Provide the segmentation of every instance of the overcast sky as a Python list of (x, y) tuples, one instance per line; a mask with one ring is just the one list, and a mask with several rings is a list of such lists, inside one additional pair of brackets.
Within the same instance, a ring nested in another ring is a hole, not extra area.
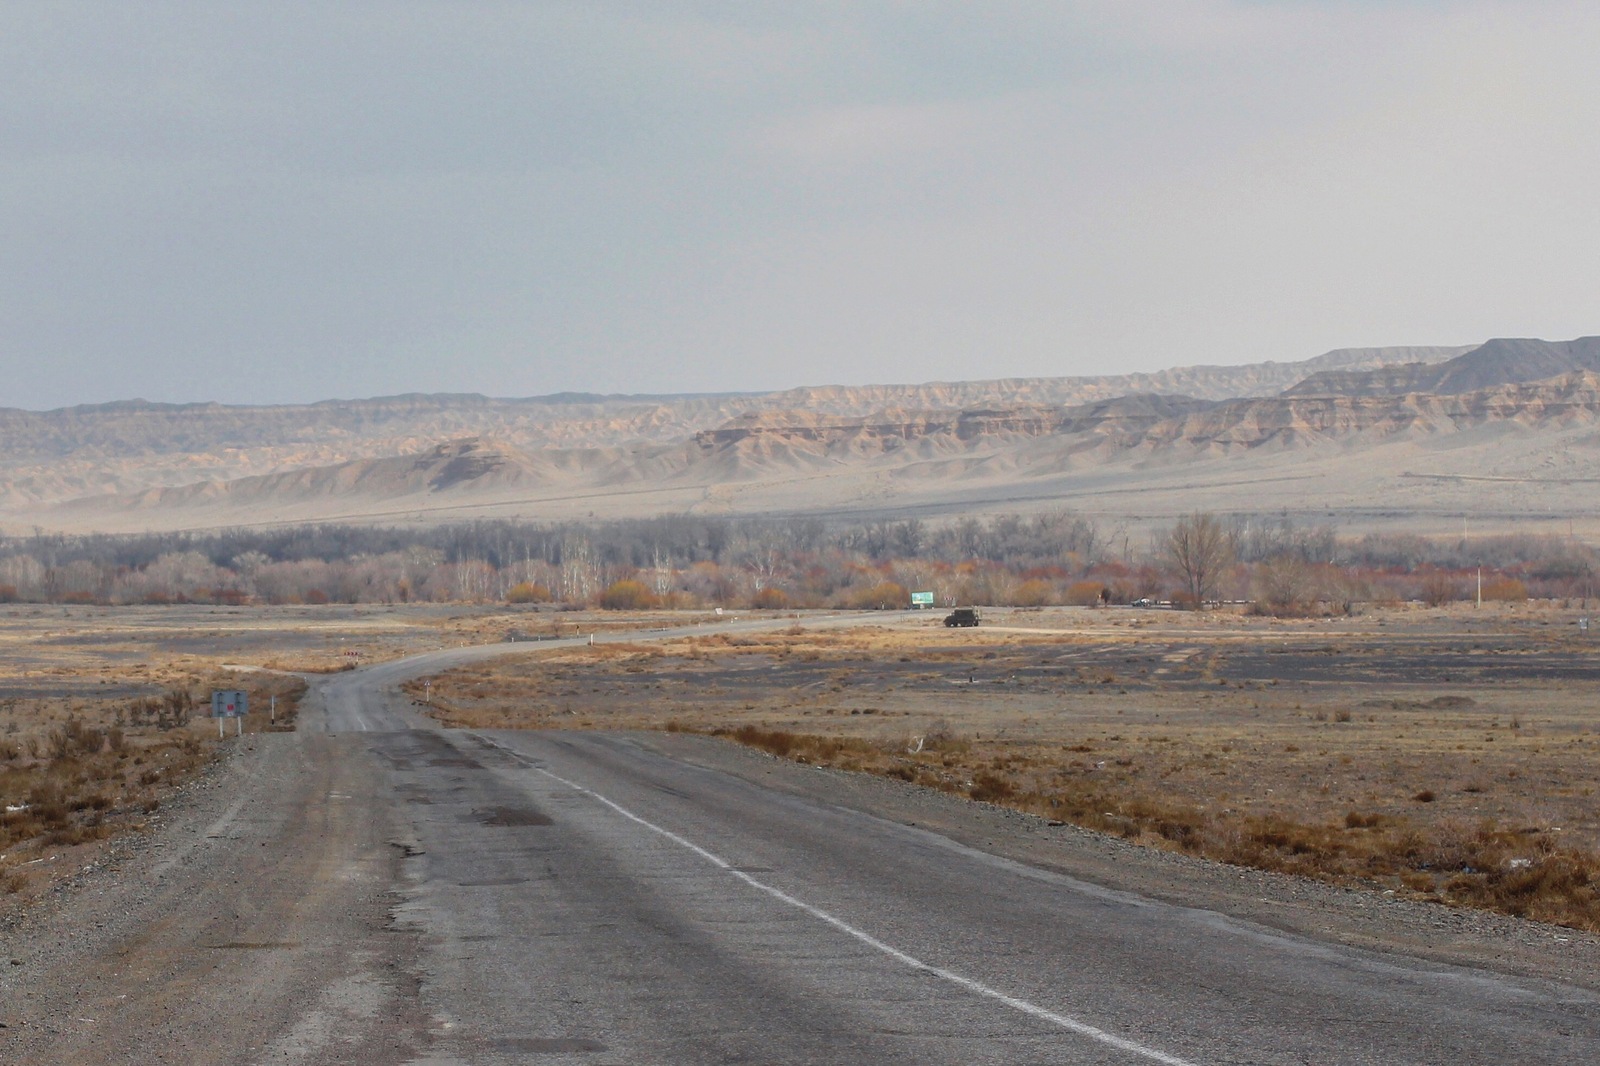
[(1467, 343), (1504, 335), (1563, 339), (1600, 330), (1600, 4), (1268, 0), (1056, 0), (1052, 2), (479, 2), (39, 3), (0, 4), (0, 406), (39, 408), (131, 398), (259, 403), (441, 391), (517, 396), (563, 391), (671, 392), (1096, 373), (1305, 358), (1338, 346)]

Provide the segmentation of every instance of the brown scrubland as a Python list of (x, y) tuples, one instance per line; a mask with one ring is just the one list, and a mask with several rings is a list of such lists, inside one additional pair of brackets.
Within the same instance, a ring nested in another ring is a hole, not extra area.
[(673, 729), (718, 735), (793, 760), (885, 776), (1215, 860), (1600, 930), (1600, 813), (1593, 790), (1600, 729), (1593, 717), (1600, 648), (1576, 626), (1579, 611), (1552, 604), (1487, 604), (1483, 608), (1400, 606), (1337, 619), (1279, 619), (1224, 612), (1100, 609), (991, 612), (980, 629), (951, 631), (929, 621), (824, 632), (804, 626), (762, 636), (710, 635), (662, 644), (612, 643), (466, 667), (432, 679), (432, 712), (446, 725), (477, 728)]
[[(211, 688), (246, 688), (258, 711), (273, 693), (289, 721), (305, 675), (442, 647), (506, 639), (600, 633), (610, 641), (471, 666), (432, 680), (433, 711), (446, 726), (681, 730), (723, 736), (788, 759), (876, 774), (1203, 857), (1594, 929), (1600, 928), (1600, 814), (1595, 797), (1597, 633), (1579, 632), (1577, 601), (1391, 606), (1328, 618), (1276, 618), (1233, 611), (1096, 608), (991, 609), (979, 630), (946, 630), (935, 615), (906, 624), (812, 630), (802, 616), (773, 634), (612, 643), (627, 631), (713, 618), (709, 612), (546, 612), (436, 604), (395, 607), (2, 607), (0, 619), (0, 899), (24, 899), (108, 835), (147, 825), (164, 798), (236, 741), (220, 742), (203, 706)], [(267, 727), (259, 712), (246, 721), (246, 734)]]
[[(82, 866), (98, 845), (118, 833), (143, 831), (172, 792), (186, 784), (234, 741), (234, 723), (228, 723), (224, 741), (208, 716), (211, 690), (246, 690), (253, 711), (243, 722), (244, 734), (293, 729), (305, 681), (291, 672), (328, 671), (450, 643), (478, 640), (481, 620), (455, 612), (416, 612), (403, 618), (344, 609), (282, 611), (187, 607), (103, 608), (12, 605), (0, 608), (0, 909), (34, 896), (55, 878)], [(276, 721), (268, 714), (275, 697)]]

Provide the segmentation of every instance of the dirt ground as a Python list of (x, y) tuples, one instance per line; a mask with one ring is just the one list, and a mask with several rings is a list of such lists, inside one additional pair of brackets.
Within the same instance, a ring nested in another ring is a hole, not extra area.
[[(1285, 620), (1151, 610), (1070, 608), (990, 612), (979, 630), (945, 630), (937, 619), (826, 632), (796, 625), (775, 635), (596, 645), (483, 664), (434, 680), (435, 711), (448, 725), (662, 729), (721, 734), (790, 758), (870, 772), (1100, 830), (1154, 847), (1600, 928), (1600, 811), (1595, 800), (1600, 634), (1579, 632), (1577, 606), (1499, 605), (1442, 609), (1395, 607), (1337, 620)], [(34, 892), (108, 834), (143, 826), (164, 796), (215, 755), (216, 734), (201, 705), (212, 687), (246, 688), (257, 710), (275, 692), (293, 709), (294, 673), (332, 671), (457, 644), (651, 629), (696, 620), (674, 612), (639, 615), (447, 606), (244, 608), (190, 606), (119, 608), (0, 607), (0, 907)], [(259, 713), (246, 720), (247, 732), (267, 727)]]
[[(188, 605), (116, 608), (9, 605), (0, 607), (0, 912), (38, 895), (60, 872), (81, 866), (95, 849), (117, 833), (142, 831), (158, 818), (161, 802), (212, 760), (241, 724), (245, 733), (291, 728), (303, 680), (293, 675), (339, 670), (456, 644), (481, 644), (518, 636), (564, 635), (659, 623), (658, 618), (455, 606), (243, 608)], [(235, 688), (248, 692), (252, 712), (240, 723), (228, 723), (224, 740), (208, 716), (210, 691)]]
[(447, 724), (487, 727), (651, 728), (723, 734), (790, 758), (879, 773), (1116, 834), (1154, 847), (1600, 929), (1600, 810), (1594, 791), (1600, 740), (1600, 639), (1576, 625), (1582, 610), (1548, 605), (1438, 608), (1399, 607), (1336, 620), (1288, 620), (1131, 609), (1055, 609), (991, 612), (978, 630), (945, 630), (936, 620), (835, 633), (807, 632), (803, 623), (780, 635), (744, 638), (711, 636), (657, 645), (606, 644), (465, 668), (433, 681), (434, 713)]

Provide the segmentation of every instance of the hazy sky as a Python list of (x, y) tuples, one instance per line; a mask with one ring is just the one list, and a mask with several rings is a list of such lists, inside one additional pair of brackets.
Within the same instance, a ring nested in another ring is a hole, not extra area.
[(0, 405), (37, 408), (129, 398), (271, 403), (411, 392), (702, 391), (1086, 373), (1308, 357), (1337, 346), (1471, 342), (1502, 335), (1567, 338), (1600, 330), (1600, 4), (1271, 0), (1057, 0), (1053, 2), (462, 2), (60, 3), (0, 3)]

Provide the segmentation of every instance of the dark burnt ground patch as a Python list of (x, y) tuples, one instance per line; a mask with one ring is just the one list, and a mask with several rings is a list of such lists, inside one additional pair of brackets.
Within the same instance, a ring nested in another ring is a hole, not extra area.
[(1526, 641), (1455, 644), (1431, 642), (1389, 641), (1277, 647), (1236, 644), (1215, 650), (1207, 664), (1213, 677), (1238, 682), (1296, 682), (1313, 684), (1424, 685), (1494, 685), (1525, 682), (1600, 683), (1600, 649)]
[[(789, 761), (867, 772), (1238, 865), (1286, 871), (1600, 928), (1600, 909), (1582, 901), (1592, 855), (1600, 855), (1593, 766), (1600, 741), (1592, 706), (1600, 655), (1553, 615), (1437, 615), (1403, 611), (1347, 620), (1278, 620), (1207, 614), (1172, 619), (1162, 631), (966, 631), (960, 636), (916, 630), (777, 635), (771, 638), (589, 648), (463, 668), (432, 679), (433, 714), (447, 725), (480, 728), (634, 729), (718, 735)], [(1536, 867), (1540, 877), (1573, 874), (1576, 890), (1504, 895), (1496, 878), (1513, 880)]]

